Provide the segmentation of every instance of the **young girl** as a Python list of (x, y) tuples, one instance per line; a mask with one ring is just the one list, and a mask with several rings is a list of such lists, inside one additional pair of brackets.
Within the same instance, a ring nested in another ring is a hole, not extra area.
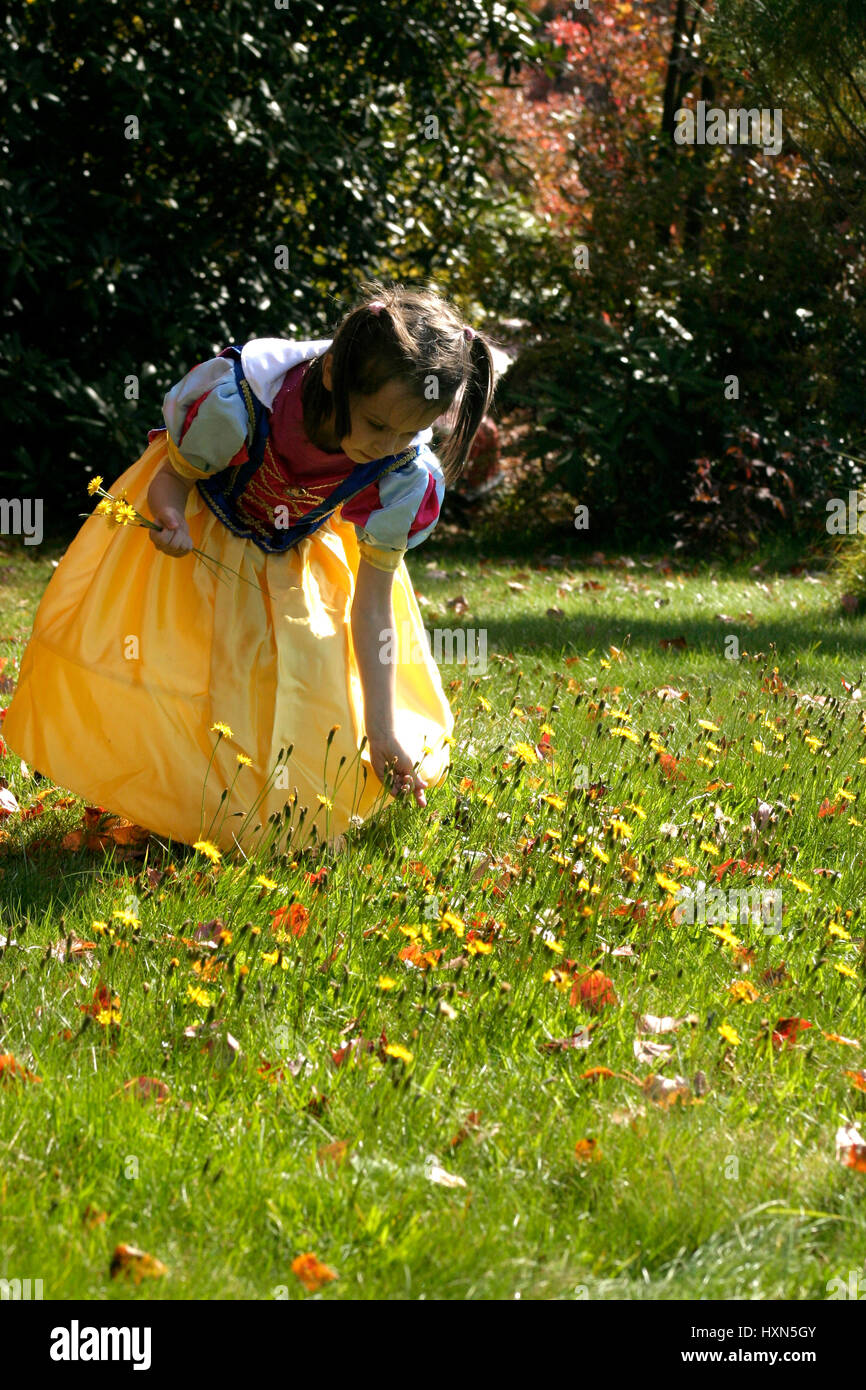
[[(453, 718), (425, 637), (404, 554), (427, 538), (436, 524), (446, 481), (457, 477), (493, 395), (491, 348), (437, 292), (366, 283), (361, 304), (342, 318), (331, 340), (256, 339), (197, 365), (164, 397), (165, 428), (151, 430), (146, 452), (107, 488), (162, 527), (154, 531), (89, 517), (63, 556), (42, 600), (3, 730), (8, 747), (58, 784), (161, 835), (188, 843), (201, 839), (250, 852), (263, 843), (269, 821), (296, 846), (311, 838), (330, 839), (383, 803), (387, 786), (425, 806), (425, 787), (439, 784), (446, 775)], [(428, 446), (433, 422), (457, 401), (457, 423), (438, 460)]]

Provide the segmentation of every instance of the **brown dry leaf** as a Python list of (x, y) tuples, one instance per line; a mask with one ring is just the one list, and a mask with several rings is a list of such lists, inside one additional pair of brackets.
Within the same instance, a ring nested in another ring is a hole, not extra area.
[(480, 1127), (481, 1112), (477, 1111), (469, 1111), (460, 1129), (449, 1142), (449, 1148), (455, 1148), (460, 1144), (468, 1137), (470, 1133), (477, 1133)]
[(637, 1034), (654, 1035), (678, 1031), (681, 1026), (686, 1023), (692, 1024), (698, 1022), (697, 1015), (690, 1015), (679, 1018), (671, 1016), (656, 1016), (649, 1014), (639, 1015), (636, 1027)]
[(641, 1084), (641, 1088), (648, 1099), (655, 1104), (668, 1107), (678, 1102), (691, 1103), (693, 1098), (691, 1087), (687, 1079), (681, 1076), (676, 1076), (672, 1078), (665, 1078), (651, 1073)]
[(153, 1256), (131, 1245), (120, 1244), (115, 1248), (110, 1267), (110, 1274), (113, 1279), (121, 1274), (130, 1279), (137, 1285), (145, 1278), (160, 1278), (168, 1272), (166, 1266)]
[(672, 1045), (635, 1038), (633, 1042), (633, 1050), (636, 1061), (646, 1064), (651, 1064), (661, 1058), (666, 1058), (672, 1054)]
[(660, 639), (659, 645), (665, 650), (674, 649), (681, 650), (687, 648), (687, 642), (684, 636), (681, 635), (673, 638)]
[(169, 1099), (170, 1093), (168, 1085), (160, 1079), (141, 1075), (125, 1082), (123, 1088), (114, 1095), (120, 1095), (125, 1093), (134, 1095), (142, 1099), (153, 1099), (159, 1104)]
[(348, 1142), (338, 1140), (320, 1147), (317, 1151), (317, 1161), (321, 1167), (339, 1167), (345, 1160), (348, 1154)]

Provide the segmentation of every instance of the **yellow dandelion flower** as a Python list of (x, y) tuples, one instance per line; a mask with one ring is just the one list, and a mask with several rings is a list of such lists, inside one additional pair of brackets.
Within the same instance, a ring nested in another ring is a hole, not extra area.
[(462, 938), (465, 930), (465, 925), (462, 919), (458, 916), (450, 912), (446, 911), (441, 917), (438, 924), (440, 930), (452, 930), (458, 938)]
[(560, 811), (564, 810), (566, 806), (566, 801), (562, 798), (553, 794), (546, 794), (540, 798), (554, 809)]
[(513, 746), (512, 753), (521, 761), (528, 764), (534, 763), (538, 761), (538, 757), (533, 746), (527, 742), (518, 742)]
[(646, 819), (646, 812), (639, 806), (635, 803), (626, 803), (627, 809), (631, 810), (639, 819), (644, 820)]
[(233, 732), (228, 725), (223, 722), (217, 722), (211, 727), (211, 731), (216, 732), (221, 736), (229, 739), (233, 739)]
[(204, 840), (193, 843), (193, 849), (203, 854), (215, 864), (219, 863), (221, 859), (221, 851), (209, 841)]
[(114, 1008), (100, 1010), (94, 1017), (97, 1024), (103, 1027), (116, 1026), (120, 1024), (121, 1018), (121, 1013), (120, 1009)]
[(732, 983), (729, 987), (729, 992), (732, 998), (737, 1002), (753, 1003), (759, 998), (759, 993), (757, 989), (750, 981), (740, 980)]
[(837, 923), (831, 922), (827, 928), (828, 933), (831, 937), (842, 940), (851, 940), (851, 935), (847, 930)]
[(712, 926), (708, 929), (712, 934), (716, 935), (723, 943), (733, 948), (741, 944), (735, 934), (731, 932), (727, 926), (720, 927)]
[(378, 989), (385, 991), (389, 991), (396, 987), (397, 981), (391, 977), (382, 975), (378, 979)]
[(190, 1001), (202, 1007), (207, 1007), (212, 1003), (211, 996), (207, 991), (192, 985), (188, 985), (187, 990), (187, 995)]
[(791, 882), (801, 894), (810, 894), (814, 891), (811, 886), (798, 878), (792, 877)]
[(95, 515), (111, 516), (112, 504), (109, 499), (102, 499), (97, 505), (95, 509)]
[(816, 751), (824, 746), (824, 741), (814, 736), (804, 736), (804, 741), (814, 753)]
[(564, 953), (564, 944), (556, 939), (545, 937), (543, 939), (543, 943), (552, 953), (560, 955)]
[(329, 797), (317, 793), (317, 800), (329, 811), (333, 810), (333, 804)]
[(236, 757), (239, 764), (247, 767), (252, 766), (252, 759), (242, 753), (238, 753)]
[(263, 875), (259, 875), (254, 881), (254, 883), (268, 890), (276, 890), (279, 886), (277, 882)]
[(615, 819), (610, 822), (609, 828), (615, 839), (620, 838), (627, 839), (631, 837), (633, 833), (632, 828), (627, 823), (620, 819)]
[(413, 1059), (413, 1054), (406, 1048), (399, 1044), (387, 1044), (384, 1049), (385, 1054), (400, 1060), (407, 1065), (411, 1063)]
[(484, 696), (478, 695), (478, 703), (485, 712), (492, 712), (492, 705)]
[(593, 845), (590, 852), (593, 857), (605, 864), (609, 863), (609, 856), (601, 849), (597, 846)]
[(131, 927), (140, 925), (139, 919), (130, 911), (120, 909), (113, 911), (112, 916), (120, 921), (123, 925)]
[(758, 754), (764, 754), (766, 751), (765, 747), (762, 741), (756, 738), (752, 740), (752, 746), (754, 751)]
[(736, 1046), (740, 1044), (741, 1040), (735, 1029), (727, 1023), (719, 1026), (718, 1031), (723, 1040), (731, 1045)]
[(721, 727), (709, 720), (698, 720), (697, 722), (698, 726), (710, 732), (719, 732)]
[(638, 736), (633, 730), (626, 728), (612, 728), (608, 730), (611, 737), (619, 737), (627, 739), (637, 745), (640, 741)]
[(471, 955), (487, 955), (491, 953), (493, 949), (493, 944), (477, 939), (471, 939), (466, 944), (466, 948)]
[(96, 475), (90, 482), (87, 487), (88, 494), (92, 496), (98, 492), (102, 484), (103, 480), (102, 476)]
[(657, 884), (669, 893), (675, 894), (679, 892), (681, 888), (680, 884), (666, 875), (661, 873), (656, 873), (655, 878)]
[(834, 963), (834, 969), (841, 975), (848, 978), (857, 980), (858, 976), (856, 971), (846, 964), (842, 963)]
[(719, 857), (721, 852), (717, 846), (705, 840), (701, 840), (699, 848), (705, 853), (715, 858)]

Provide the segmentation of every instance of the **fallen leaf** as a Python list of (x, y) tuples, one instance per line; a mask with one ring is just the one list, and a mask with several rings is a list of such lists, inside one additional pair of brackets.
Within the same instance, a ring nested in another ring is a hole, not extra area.
[(617, 999), (612, 980), (599, 970), (577, 970), (573, 976), (573, 984), (569, 1000), (571, 1006), (581, 1004), (591, 1012), (599, 1012), (604, 1006), (617, 1004)]
[(449, 1188), (464, 1188), (468, 1185), (461, 1176), (449, 1173), (440, 1165), (435, 1157), (431, 1156), (427, 1161), (425, 1168), (425, 1175), (430, 1182)]
[(167, 1273), (166, 1266), (153, 1256), (131, 1245), (120, 1244), (115, 1248), (110, 1267), (110, 1276), (115, 1279), (120, 1273), (131, 1279), (137, 1285), (145, 1278), (159, 1278)]
[(579, 1162), (591, 1162), (601, 1160), (602, 1152), (596, 1138), (586, 1138), (577, 1141), (575, 1145), (575, 1156)]
[(836, 1159), (844, 1165), (852, 1168), (856, 1171), (866, 1172), (866, 1142), (855, 1125), (841, 1127), (837, 1130), (835, 1142), (836, 1146)]
[(158, 1103), (163, 1103), (170, 1097), (169, 1086), (162, 1080), (142, 1075), (131, 1079), (125, 1082), (121, 1092), (117, 1092), (114, 1094), (131, 1093), (142, 1099), (153, 1099)]
[(295, 1258), (291, 1267), (293, 1272), (298, 1278), (308, 1292), (316, 1292), (323, 1285), (338, 1278), (337, 1273), (329, 1267), (321, 1263), (313, 1253), (306, 1253)]
[(14, 1080), (21, 1080), (41, 1083), (41, 1078), (19, 1063), (11, 1053), (0, 1054), (0, 1084), (6, 1084)]

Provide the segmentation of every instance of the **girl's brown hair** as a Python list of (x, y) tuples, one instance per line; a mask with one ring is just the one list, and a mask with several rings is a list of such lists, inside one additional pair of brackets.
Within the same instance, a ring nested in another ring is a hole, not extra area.
[[(474, 437), (492, 401), (495, 381), (493, 357), (486, 336), (467, 328), (457, 310), (434, 288), (414, 289), (395, 283), (388, 287), (376, 281), (366, 281), (359, 287), (364, 301), (345, 315), (332, 335), (332, 392), (327, 391), (322, 379), (322, 355), (312, 360), (303, 380), (302, 397), (305, 430), (310, 438), (315, 438), (323, 422), (334, 412), (334, 427), (339, 440), (351, 432), (348, 394), (374, 395), (390, 380), (400, 380), (420, 403), (441, 402), (442, 415), (460, 398), (453, 430), (438, 453), (447, 483), (453, 483), (460, 475)], [(380, 304), (378, 311), (369, 306)]]

